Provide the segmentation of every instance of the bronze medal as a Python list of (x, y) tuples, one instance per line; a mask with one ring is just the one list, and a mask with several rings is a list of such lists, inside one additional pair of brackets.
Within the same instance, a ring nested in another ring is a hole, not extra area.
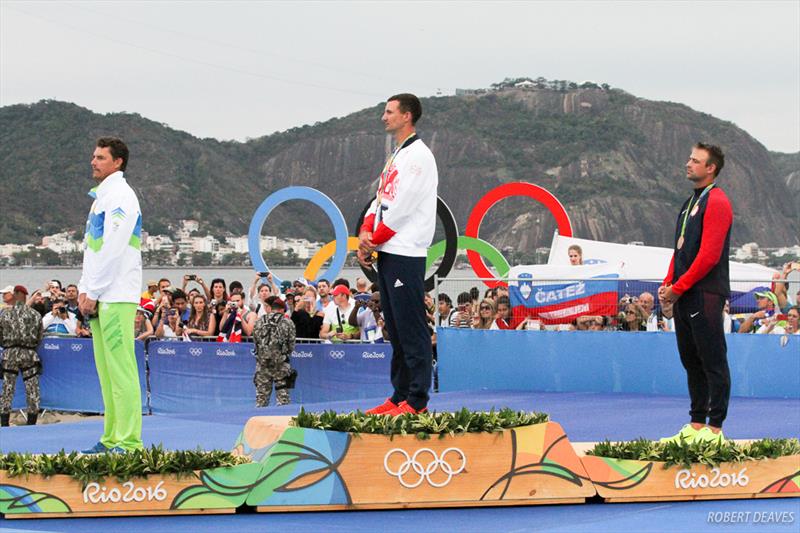
[(680, 236), (677, 242), (677, 249), (681, 249), (684, 243), (684, 237), (682, 236)]

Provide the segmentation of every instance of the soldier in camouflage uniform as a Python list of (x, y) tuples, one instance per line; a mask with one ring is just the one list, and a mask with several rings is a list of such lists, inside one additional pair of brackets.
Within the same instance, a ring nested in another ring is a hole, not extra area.
[(22, 374), (26, 394), (28, 425), (36, 425), (40, 401), (39, 375), (41, 371), (41, 363), (36, 349), (42, 338), (43, 331), (41, 315), (25, 304), (27, 293), (25, 287), (19, 285), (14, 288), (15, 306), (7, 309), (0, 315), (0, 344), (3, 348), (2, 361), (3, 384), (0, 399), (0, 425), (9, 426), (11, 406), (16, 386), (17, 372)]
[(293, 387), (292, 376), (293, 372), (288, 359), (295, 347), (296, 331), (294, 323), (284, 315), (285, 305), (279, 297), (274, 296), (267, 299), (266, 303), (272, 311), (259, 318), (256, 323), (253, 330), (253, 336), (256, 349), (256, 368), (254, 378), (254, 382), (256, 389), (256, 407), (264, 407), (268, 405), (274, 384), (278, 406), (290, 403), (289, 388)]

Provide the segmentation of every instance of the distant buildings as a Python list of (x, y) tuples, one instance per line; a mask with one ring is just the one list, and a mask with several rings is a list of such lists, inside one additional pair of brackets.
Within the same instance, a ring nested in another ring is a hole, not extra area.
[[(166, 235), (151, 235), (146, 232), (142, 232), (142, 250), (146, 260), (150, 258), (156, 264), (191, 264), (193, 254), (210, 254), (212, 264), (222, 264), (224, 256), (232, 256), (236, 254), (240, 257), (249, 253), (248, 236), (233, 236), (225, 237), (221, 240), (214, 236), (197, 234), (200, 226), (197, 220), (182, 220), (173, 237)], [(0, 265), (14, 266), (20, 264), (35, 265), (41, 255), (34, 252), (49, 250), (59, 255), (82, 252), (82, 241), (74, 239), (71, 232), (63, 232), (57, 234), (45, 236), (39, 246), (34, 245), (0, 244)], [(292, 238), (284, 239), (274, 236), (261, 236), (261, 252), (272, 251), (282, 252), (287, 258), (293, 257), (299, 260), (308, 260), (321, 249), (324, 243)]]
[[(174, 236), (142, 234), (142, 248), (146, 264), (171, 265), (191, 265), (203, 253), (206, 264), (242, 265), (248, 263), (249, 247), (247, 236), (229, 236), (218, 238), (211, 235), (198, 235), (200, 224), (194, 220), (183, 220), (174, 232)], [(0, 266), (56, 264), (67, 265), (79, 264), (82, 251), (82, 242), (74, 239), (75, 233), (62, 232), (43, 237), (40, 245), (0, 244)], [(260, 241), (262, 253), (273, 253), (289, 262), (304, 263), (318, 252), (325, 243), (301, 239), (262, 235)], [(778, 268), (786, 262), (800, 259), (800, 245), (775, 248), (762, 248), (756, 243), (747, 243), (737, 248), (731, 247), (730, 253), (732, 261), (755, 262)], [(535, 258), (547, 257), (549, 248), (544, 247), (535, 249)], [(515, 250), (509, 247), (503, 250), (507, 257), (514, 257)], [(627, 244), (644, 245), (642, 241), (634, 241)]]

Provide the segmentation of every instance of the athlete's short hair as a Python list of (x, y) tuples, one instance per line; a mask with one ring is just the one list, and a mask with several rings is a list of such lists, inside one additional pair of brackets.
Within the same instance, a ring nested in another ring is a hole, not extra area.
[(394, 101), (398, 102), (400, 111), (403, 113), (410, 112), (412, 116), (412, 124), (416, 124), (416, 123), (422, 115), (422, 108), (421, 103), (417, 96), (409, 93), (403, 93), (394, 95), (388, 98), (386, 102)]
[(122, 159), (123, 161), (120, 167), (120, 171), (125, 171), (129, 156), (129, 152), (128, 148), (123, 141), (118, 138), (110, 137), (102, 137), (96, 140), (96, 147), (101, 148), (109, 148), (109, 150), (113, 159)]
[(718, 146), (701, 142), (697, 142), (693, 148), (705, 150), (709, 155), (707, 162), (707, 164), (715, 164), (715, 177), (717, 177), (724, 166), (724, 161), (725, 157), (722, 149)]

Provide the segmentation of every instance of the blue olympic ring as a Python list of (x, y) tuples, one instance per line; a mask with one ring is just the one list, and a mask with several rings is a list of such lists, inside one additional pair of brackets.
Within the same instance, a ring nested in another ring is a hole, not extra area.
[[(346, 222), (340, 210), (330, 197), (313, 188), (301, 186), (292, 186), (278, 190), (266, 198), (258, 207), (251, 222), (248, 233), (248, 247), (252, 266), (259, 272), (270, 272), (261, 254), (260, 238), (264, 223), (273, 209), (279, 205), (289, 200), (306, 200), (322, 209), (329, 219), (334, 227), (336, 246), (334, 255), (330, 267), (316, 279), (333, 279), (343, 269), (348, 251), (348, 232)], [(283, 281), (273, 273), (273, 279), (276, 284), (280, 285)]]

